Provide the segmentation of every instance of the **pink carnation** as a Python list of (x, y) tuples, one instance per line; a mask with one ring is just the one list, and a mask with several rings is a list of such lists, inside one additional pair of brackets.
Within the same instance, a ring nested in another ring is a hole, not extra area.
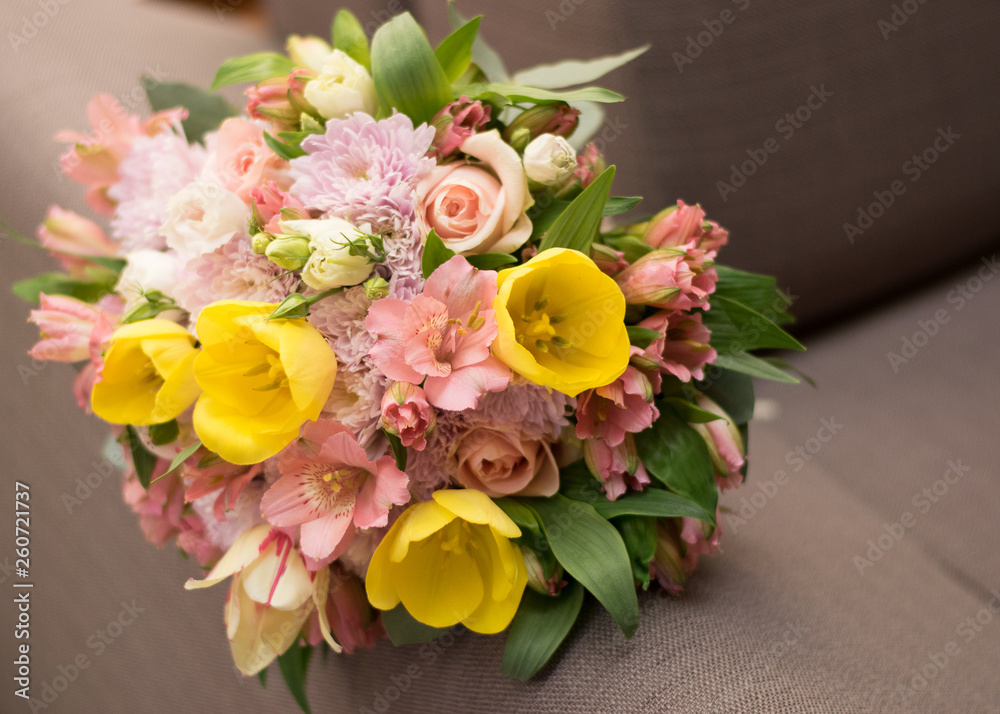
[(419, 384), (423, 382), (429, 403), (443, 409), (458, 410), (474, 408), (482, 393), (505, 389), (511, 378), (509, 369), (490, 354), (490, 345), (499, 332), (491, 305), (497, 292), (495, 271), (477, 271), (462, 256), (455, 256), (438, 268), (425, 283), (424, 292), (409, 303), (391, 298), (381, 299), (371, 306), (365, 325), (379, 339), (372, 348), (371, 355), (377, 367), (392, 380)]

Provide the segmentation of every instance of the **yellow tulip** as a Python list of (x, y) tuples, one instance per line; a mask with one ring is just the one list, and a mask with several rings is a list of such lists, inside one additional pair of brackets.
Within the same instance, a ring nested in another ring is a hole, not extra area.
[(194, 377), (193, 366), (198, 351), (194, 347), (194, 338), (180, 325), (165, 319), (151, 319), (119, 327), (112, 335), (110, 346), (105, 354), (102, 377), (95, 385), (91, 395), (91, 405), (94, 413), (109, 422), (117, 424), (150, 425), (169, 421), (180, 415), (197, 399), (200, 390)]
[(324, 336), (304, 319), (266, 319), (277, 305), (240, 301), (222, 301), (211, 304), (202, 311), (197, 322), (197, 333), (203, 347), (194, 364), (195, 377), (203, 392), (194, 410), (193, 423), (196, 433), (206, 447), (231, 463), (240, 464), (258, 463), (274, 455), (296, 438), (304, 421), (317, 419), (332, 389), (336, 373), (336, 359)]
[(442, 628), (461, 623), (475, 632), (490, 634), (503, 630), (511, 621), (518, 608), (528, 577), (523, 557), (509, 539), (521, 536), (520, 529), (484, 493), (473, 490), (439, 490), (433, 494), (433, 500), (419, 503), (405, 510), (376, 549), (367, 571), (366, 588), (370, 603), (380, 610), (390, 610), (401, 603), (415, 619), (430, 626)]
[(498, 277), (498, 293), (493, 304), (500, 332), (492, 345), (493, 354), (515, 371), (531, 381), (574, 397), (584, 390), (608, 385), (624, 372), (628, 364), (630, 345), (624, 321), (625, 301), (623, 294), (612, 278), (603, 273), (589, 257), (575, 250), (555, 248), (543, 251), (521, 266), (500, 271)]

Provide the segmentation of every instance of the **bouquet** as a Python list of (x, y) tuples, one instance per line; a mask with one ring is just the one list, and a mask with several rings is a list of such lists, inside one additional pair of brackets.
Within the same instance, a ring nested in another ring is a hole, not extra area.
[(183, 85), (146, 82), (153, 116), (131, 117), (108, 95), (98, 95), (88, 107), (93, 134), (61, 132), (63, 172), (87, 188), (87, 202), (105, 225), (53, 206), (37, 235), (64, 269), (17, 284), (14, 291), (40, 304), (30, 318), (42, 331), (34, 357), (82, 365), (74, 387), (81, 407), (107, 421), (125, 458), (124, 495), (151, 543), (174, 542), (208, 571), (186, 588), (230, 587), (223, 616), (236, 668), (245, 675), (261, 674), (276, 658), (301, 704), (305, 661), (312, 646), (350, 653), (387, 637), (398, 645), (429, 640), (458, 625), (488, 636), (507, 630), (503, 672), (527, 680), (547, 662), (574, 624), (584, 598), (594, 596), (629, 637), (639, 628), (638, 588), (680, 593), (700, 557), (720, 548), (719, 493), (743, 482), (754, 377), (795, 383), (786, 364), (751, 351), (802, 346), (782, 329), (790, 302), (772, 278), (725, 267), (715, 261), (730, 236), (698, 206), (681, 203), (629, 220), (642, 199), (611, 195), (615, 171), (590, 136), (602, 126), (601, 105), (624, 97), (588, 84), (645, 51), (538, 67), (511, 76), (478, 34), (480, 17), (465, 22), (450, 8), (455, 30), (434, 49), (409, 13), (395, 17), (368, 39), (353, 14), (337, 14), (331, 43), (317, 37), (289, 37), (286, 55), (266, 52), (224, 62), (211, 89), (248, 82), (245, 113), (213, 94)]

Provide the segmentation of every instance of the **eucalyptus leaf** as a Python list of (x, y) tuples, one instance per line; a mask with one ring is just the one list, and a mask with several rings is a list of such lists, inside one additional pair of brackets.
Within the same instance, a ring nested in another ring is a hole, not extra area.
[(246, 82), (259, 82), (269, 78), (287, 75), (295, 69), (294, 63), (286, 56), (273, 52), (261, 52), (239, 57), (231, 58), (225, 61), (218, 70), (210, 88), (213, 91), (234, 84)]
[(414, 124), (429, 122), (440, 109), (452, 100), (451, 84), (435, 55), (423, 31), (410, 14), (406, 12), (395, 17), (378, 29), (372, 41), (372, 74), (383, 108), (395, 108), (410, 117)]
[(364, 67), (370, 72), (371, 68), (371, 57), (367, 37), (360, 22), (354, 14), (346, 9), (341, 9), (336, 14), (332, 28), (332, 35), (333, 47), (342, 51)]
[(647, 44), (621, 53), (588, 60), (566, 60), (550, 64), (543, 64), (515, 73), (510, 81), (514, 83), (550, 89), (558, 89), (592, 82), (628, 63), (644, 53), (651, 47)]
[(571, 248), (589, 255), (590, 245), (598, 235), (604, 207), (615, 175), (615, 166), (610, 166), (598, 177), (564, 210), (560, 213), (546, 233), (539, 247), (539, 251), (556, 247)]
[(508, 634), (503, 655), (502, 670), (504, 675), (526, 682), (545, 665), (561, 644), (577, 619), (583, 602), (584, 589), (579, 583), (574, 581), (564, 588), (558, 596), (553, 597), (540, 594), (530, 589), (526, 589)]

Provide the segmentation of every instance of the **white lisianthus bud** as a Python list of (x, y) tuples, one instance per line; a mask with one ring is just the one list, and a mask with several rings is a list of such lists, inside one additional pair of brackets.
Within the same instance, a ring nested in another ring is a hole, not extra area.
[(373, 80), (364, 67), (340, 50), (334, 50), (326, 59), (318, 77), (307, 84), (304, 91), (305, 98), (326, 119), (343, 118), (354, 112), (362, 112), (373, 116), (378, 110), (378, 100)]
[(566, 182), (573, 174), (577, 167), (577, 159), (575, 151), (565, 138), (552, 134), (541, 134), (529, 143), (525, 149), (523, 162), (526, 174), (529, 179), (545, 186), (559, 186)]
[(196, 179), (170, 198), (167, 205), (167, 219), (159, 231), (166, 237), (167, 247), (188, 258), (196, 257), (213, 251), (225, 244), (234, 236), (246, 229), (249, 211), (246, 205), (237, 195), (206, 179)]
[(306, 236), (309, 240), (309, 246), (312, 252), (303, 269), (302, 279), (310, 287), (316, 290), (327, 290), (332, 288), (357, 285), (368, 278), (375, 267), (367, 255), (358, 255), (356, 249), (352, 249), (351, 242), (363, 248), (367, 246), (365, 235), (357, 228), (343, 219), (329, 219), (281, 221), (280, 226), (283, 234)]
[(332, 50), (329, 44), (324, 40), (315, 36), (306, 36), (290, 35), (287, 41), (287, 48), (290, 59), (297, 67), (309, 69), (315, 72), (319, 72)]

